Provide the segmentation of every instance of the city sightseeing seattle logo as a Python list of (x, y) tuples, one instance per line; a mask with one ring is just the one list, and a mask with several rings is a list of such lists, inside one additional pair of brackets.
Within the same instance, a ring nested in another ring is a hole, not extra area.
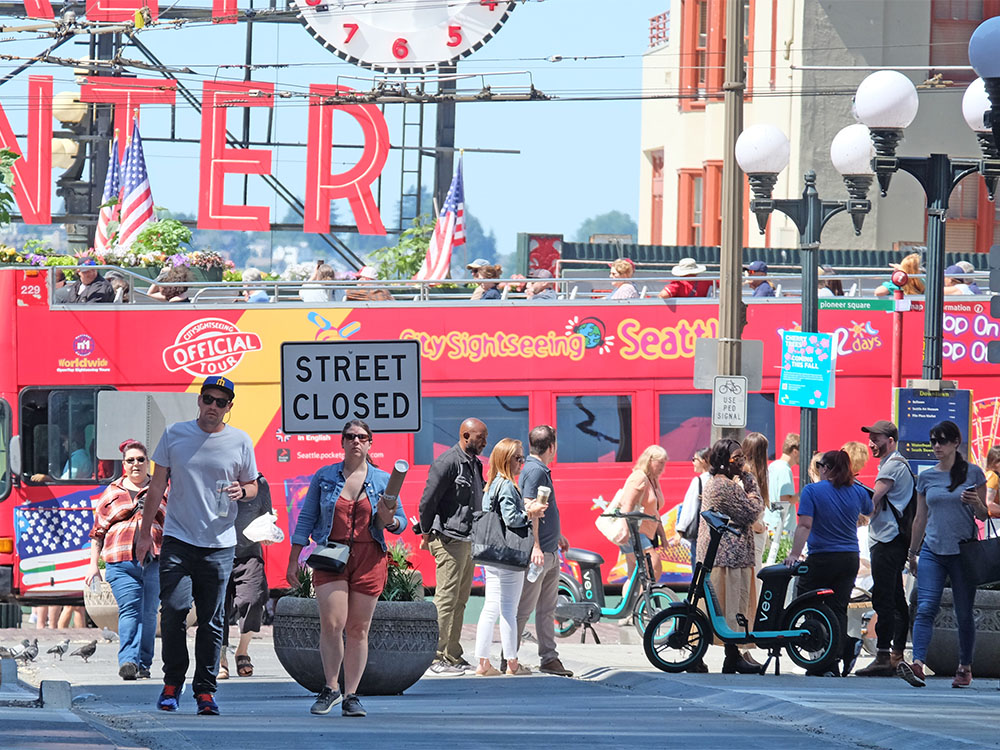
[(262, 343), (258, 334), (251, 332), (243, 332), (226, 319), (207, 318), (192, 322), (179, 332), (174, 343), (163, 351), (163, 361), (167, 371), (174, 372), (182, 370), (197, 378), (223, 374), (235, 368), (247, 353), (262, 350)]

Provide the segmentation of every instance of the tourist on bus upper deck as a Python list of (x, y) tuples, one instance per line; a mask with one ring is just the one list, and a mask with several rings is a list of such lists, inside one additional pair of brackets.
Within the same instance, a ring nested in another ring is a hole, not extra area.
[(823, 297), (844, 296), (843, 284), (839, 278), (835, 278), (836, 274), (833, 268), (827, 264), (818, 268), (819, 279), (818, 284), (818, 296)]
[[(480, 273), (481, 269), (490, 265), (488, 260), (481, 258), (477, 258), (465, 266), (470, 273), (472, 279), (477, 280), (480, 278)], [(477, 284), (470, 298), (472, 300), (477, 300), (481, 298), (485, 290), (482, 286)]]
[(57, 304), (64, 304), (68, 302), (72, 291), (72, 285), (67, 282), (66, 275), (62, 269), (57, 268), (54, 272), (55, 284), (55, 288), (53, 291), (53, 301)]
[(963, 277), (965, 273), (964, 269), (957, 264), (946, 267), (945, 272), (943, 293), (946, 295), (970, 295), (974, 294)]
[(152, 528), (152, 545), (149, 557), (145, 560), (135, 559), (134, 542), (142, 520), (144, 504), (150, 480), (148, 454), (145, 445), (136, 440), (129, 439), (121, 443), (123, 476), (111, 483), (96, 502), (94, 510), (95, 521), (89, 535), (92, 540), (90, 562), (84, 583), (89, 586), (94, 579), (101, 580), (98, 558), (105, 561), (105, 575), (118, 605), (119, 676), (126, 681), (150, 677), (150, 668), (153, 660), (159, 602), (159, 561), (167, 499), (164, 495), (156, 512)]
[(638, 297), (638, 292), (632, 280), (635, 272), (635, 263), (629, 258), (619, 258), (610, 263), (610, 275), (613, 291), (604, 298), (609, 299), (626, 299)]
[[(298, 585), (299, 555), (310, 539), (317, 544), (332, 542), (350, 546), (346, 567), (339, 573), (313, 569), (313, 580), (320, 616), (320, 656), (326, 681), (310, 710), (312, 714), (325, 715), (341, 701), (343, 716), (363, 717), (367, 714), (356, 694), (368, 659), (368, 635), (377, 600), (386, 584), (388, 573), (386, 531), (397, 535), (406, 528), (407, 520), (400, 498), (386, 494), (390, 474), (376, 467), (370, 456), (373, 434), (366, 422), (354, 418), (343, 426), (341, 436), (344, 461), (321, 467), (312, 478), (293, 532), (286, 577), (290, 586)], [(342, 666), (344, 695), (337, 687)]]
[(705, 272), (707, 267), (698, 263), (695, 259), (688, 257), (680, 260), (671, 270), (671, 274), (678, 278), (668, 283), (659, 293), (659, 297), (664, 299), (671, 298), (693, 298), (708, 297), (712, 286), (711, 281), (689, 281), (688, 277), (693, 277)]
[(148, 296), (155, 300), (173, 303), (181, 303), (190, 302), (187, 284), (194, 280), (190, 269), (184, 265), (175, 265), (163, 269), (157, 277), (156, 282), (149, 290)]
[[(702, 492), (702, 509), (715, 511), (730, 517), (730, 522), (740, 533), (723, 535), (719, 545), (715, 564), (711, 573), (711, 582), (718, 598), (719, 609), (731, 630), (742, 631), (736, 619), (737, 613), (753, 619), (750, 605), (755, 549), (751, 528), (763, 510), (763, 501), (753, 476), (745, 470), (742, 446), (738, 441), (723, 438), (714, 444), (709, 457), (711, 478)], [(759, 673), (760, 667), (747, 661), (736, 645), (726, 643), (723, 673)], [(704, 561), (710, 538), (710, 527), (706, 524), (700, 524), (696, 560)]]
[(911, 573), (917, 578), (917, 609), (912, 628), (913, 651), (912, 664), (901, 661), (896, 673), (914, 687), (925, 686), (924, 664), (946, 580), (950, 578), (958, 636), (958, 665), (952, 684), (956, 688), (968, 687), (972, 681), (971, 669), (976, 637), (976, 624), (973, 610), (977, 583), (967, 573), (960, 556), (960, 542), (979, 538), (976, 520), (987, 520), (988, 514), (985, 503), (986, 480), (981, 468), (966, 461), (959, 449), (963, 438), (958, 425), (948, 419), (931, 427), (929, 439), (938, 464), (919, 473), (916, 483), (917, 505), (909, 544), (908, 559)]
[(374, 283), (379, 277), (378, 269), (373, 266), (367, 265), (360, 269), (357, 275), (357, 286), (347, 289), (345, 296), (345, 301), (389, 301), (394, 299), (389, 290)]
[(528, 300), (538, 301), (547, 300), (557, 300), (558, 296), (555, 290), (555, 284), (552, 273), (546, 269), (535, 269), (529, 273), (529, 277), (536, 280), (528, 283), (526, 287), (526, 295)]
[(316, 282), (331, 281), (336, 279), (336, 272), (331, 266), (320, 261), (310, 276), (308, 281), (302, 285), (297, 296), (304, 302), (315, 304), (324, 304), (333, 301), (336, 296), (335, 291), (332, 287)]
[(843, 449), (825, 452), (817, 465), (822, 481), (802, 487), (798, 512), (798, 521), (791, 550), (784, 563), (789, 568), (799, 562), (808, 539), (809, 549), (807, 561), (811, 563), (796, 584), (800, 592), (830, 587), (834, 593), (827, 601), (840, 622), (841, 632), (840, 656), (842, 663), (839, 676), (848, 676), (857, 657), (856, 640), (847, 635), (847, 612), (859, 565), (859, 545), (856, 531), (859, 515), (870, 516), (873, 512), (872, 500), (867, 491), (855, 482), (848, 454)]
[[(646, 448), (636, 461), (623, 487), (618, 507), (624, 513), (639, 511), (655, 517), (658, 520), (644, 520), (640, 522), (639, 529), (642, 548), (639, 552), (665, 545), (667, 541), (660, 515), (664, 509), (665, 503), (660, 482), (660, 478), (668, 459), (667, 452), (657, 443)], [(636, 553), (630, 536), (620, 548), (626, 559), (627, 575), (630, 577), (636, 565)], [(662, 569), (662, 563), (658, 554), (653, 554), (651, 558), (653, 567), (653, 583), (658, 582)]]
[(976, 270), (972, 263), (968, 261), (960, 261), (954, 264), (958, 266), (968, 275), (961, 281), (968, 286), (971, 294), (983, 294), (977, 283), (974, 280), (974, 275)]
[[(902, 288), (904, 295), (919, 295), (924, 293), (925, 285), (920, 279), (912, 278), (916, 275), (926, 272), (921, 263), (921, 257), (919, 253), (910, 253), (898, 263), (890, 263), (889, 266), (895, 270), (900, 270), (907, 274), (910, 278)], [(883, 296), (891, 294), (899, 288), (890, 279), (882, 282), (874, 291), (875, 296)]]
[[(477, 278), (481, 280), (478, 286), (483, 291), (478, 295), (478, 299), (485, 300), (496, 300), (501, 299), (502, 295), (498, 287), (498, 282), (494, 280), (501, 277), (502, 268), (500, 264), (483, 266), (477, 270)], [(475, 291), (470, 299), (477, 299)]]
[(775, 296), (775, 291), (773, 286), (767, 281), (763, 279), (759, 279), (754, 277), (766, 277), (768, 274), (768, 266), (763, 260), (755, 260), (743, 266), (747, 278), (746, 283), (752, 291), (752, 297), (771, 297)]
[[(242, 295), (245, 302), (252, 304), (265, 303), (271, 303), (271, 298), (267, 291), (260, 286), (245, 287)], [(242, 272), (241, 280), (249, 283), (256, 284), (264, 280), (263, 273), (258, 269), (254, 267), (249, 267)]]
[[(79, 279), (71, 284), (66, 303), (73, 304), (110, 303), (114, 302), (115, 292), (111, 284), (94, 268), (82, 268), (78, 270)], [(91, 266), (96, 265), (96, 261), (91, 258), (85, 258), (80, 261), (80, 266)]]

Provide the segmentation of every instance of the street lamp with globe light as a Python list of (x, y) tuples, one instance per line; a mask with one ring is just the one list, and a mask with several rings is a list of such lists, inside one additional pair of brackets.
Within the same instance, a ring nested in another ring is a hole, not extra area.
[[(854, 101), (855, 114), (870, 130), (876, 153), (873, 165), (883, 196), (887, 194), (892, 175), (901, 169), (916, 178), (923, 188), (927, 198), (927, 259), (923, 377), (927, 381), (941, 381), (943, 366), (943, 300), (945, 237), (945, 222), (949, 198), (956, 185), (966, 176), (978, 172), (984, 176), (992, 193), (1000, 172), (1000, 161), (996, 157), (996, 141), (975, 116), (975, 108), (983, 103), (974, 89), (963, 102), (963, 114), (979, 139), (986, 157), (982, 159), (952, 159), (944, 154), (932, 154), (926, 157), (896, 157), (896, 149), (903, 136), (903, 131), (915, 118), (919, 103), (915, 86), (909, 78), (896, 71), (884, 70), (869, 75), (858, 87)], [(994, 110), (1000, 102), (999, 89)], [(1000, 42), (993, 47), (1000, 54)]]
[[(788, 165), (790, 148), (786, 135), (778, 128), (769, 124), (758, 124), (745, 129), (736, 142), (735, 155), (740, 168), (747, 174), (753, 196), (750, 206), (756, 217), (761, 234), (765, 232), (770, 214), (775, 210), (785, 214), (795, 223), (800, 235), (800, 255), (802, 271), (802, 331), (815, 332), (818, 328), (818, 261), (816, 253), (819, 247), (822, 230), (831, 217), (845, 210), (851, 215), (856, 235), (860, 234), (865, 216), (872, 209), (866, 195), (873, 180), (871, 165), (873, 150), (870, 134), (864, 125), (851, 125), (841, 130), (831, 142), (831, 161), (844, 179), (850, 198), (845, 201), (825, 201), (820, 198), (816, 186), (816, 174), (811, 170), (804, 175), (805, 187), (800, 199), (773, 199), (772, 194), (778, 175)], [(817, 409), (804, 407), (800, 411), (800, 475), (803, 483), (808, 483), (808, 466), (817, 444)]]

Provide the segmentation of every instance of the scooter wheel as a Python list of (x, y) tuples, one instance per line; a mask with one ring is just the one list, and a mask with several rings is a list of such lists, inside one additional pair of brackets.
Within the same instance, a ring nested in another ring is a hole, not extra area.
[[(578, 584), (567, 576), (561, 575), (559, 581), (557, 597), (557, 604), (572, 603), (583, 601)], [(555, 619), (554, 632), (555, 636), (563, 638), (570, 636), (580, 627), (580, 623), (576, 620), (571, 618), (565, 619), (557, 617)]]
[(703, 658), (711, 638), (711, 630), (707, 619), (700, 611), (682, 603), (673, 605), (656, 613), (651, 619), (643, 635), (643, 647), (647, 658), (654, 667), (666, 672), (681, 673)]
[(678, 601), (677, 595), (669, 588), (665, 586), (657, 586), (652, 588), (650, 592), (651, 606), (647, 608), (645, 602), (645, 597), (640, 593), (633, 610), (633, 624), (640, 637), (643, 635), (652, 617), (658, 612)]
[(825, 603), (814, 601), (803, 603), (788, 612), (783, 629), (790, 630), (807, 630), (809, 635), (789, 640), (785, 650), (789, 657), (794, 663), (808, 672), (821, 674), (832, 670), (841, 655), (839, 649), (842, 637), (840, 623), (833, 611)]

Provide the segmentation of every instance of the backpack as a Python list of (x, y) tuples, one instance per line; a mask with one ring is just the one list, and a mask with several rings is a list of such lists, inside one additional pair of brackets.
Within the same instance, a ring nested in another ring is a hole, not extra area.
[(910, 499), (901, 513), (889, 500), (887, 496), (885, 499), (886, 505), (890, 510), (897, 524), (900, 536), (909, 543), (912, 535), (912, 527), (915, 516), (917, 501), (916, 477), (911, 470), (907, 467), (913, 482), (913, 487)]

